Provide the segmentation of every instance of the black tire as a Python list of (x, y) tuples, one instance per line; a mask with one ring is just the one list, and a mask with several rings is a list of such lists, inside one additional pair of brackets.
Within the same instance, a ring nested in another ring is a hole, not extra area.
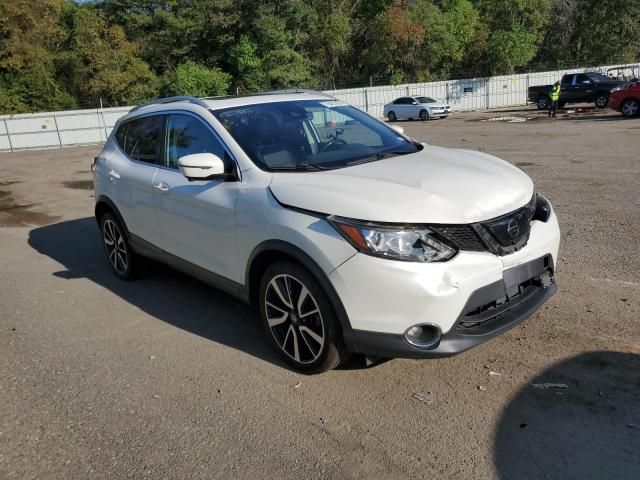
[(550, 104), (550, 100), (548, 96), (543, 95), (538, 98), (538, 99), (536, 103), (538, 111), (539, 110), (544, 110), (548, 109)]
[(279, 261), (269, 266), (261, 279), (259, 293), (259, 304), (261, 320), (269, 340), (284, 361), (300, 372), (310, 374), (326, 372), (335, 368), (349, 356), (343, 343), (339, 323), (330, 302), (325, 293), (313, 276), (301, 266), (289, 261)]
[(421, 110), (419, 114), (419, 116), (420, 120), (424, 121), (429, 119), (429, 115), (427, 111), (425, 110)]
[(114, 273), (122, 280), (131, 280), (135, 278), (137, 273), (137, 266), (139, 259), (130, 246), (125, 229), (116, 216), (111, 213), (104, 213), (100, 219), (100, 227), (102, 238), (102, 242), (105, 249), (105, 253)]
[(391, 112), (388, 112), (387, 117), (390, 122), (394, 122), (397, 121), (397, 117), (395, 113), (393, 111), (389, 111)]
[(609, 100), (609, 94), (605, 93), (601, 93), (596, 96), (594, 103), (597, 109), (598, 108), (606, 108), (608, 104)]
[(639, 114), (640, 112), (640, 100), (633, 98), (628, 99), (624, 100), (620, 107), (620, 111), (623, 116), (627, 118), (630, 118)]

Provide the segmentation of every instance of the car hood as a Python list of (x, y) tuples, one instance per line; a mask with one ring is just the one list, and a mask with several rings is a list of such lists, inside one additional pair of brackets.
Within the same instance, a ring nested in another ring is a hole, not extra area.
[(355, 166), (323, 172), (274, 172), (270, 188), (279, 203), (316, 212), (369, 221), (403, 223), (445, 223), (452, 224), (471, 223), (496, 217), (512, 211), (527, 204), (533, 195), (533, 183), (525, 173), (513, 165), (490, 155), (479, 152), (430, 146), (426, 146), (419, 152)]

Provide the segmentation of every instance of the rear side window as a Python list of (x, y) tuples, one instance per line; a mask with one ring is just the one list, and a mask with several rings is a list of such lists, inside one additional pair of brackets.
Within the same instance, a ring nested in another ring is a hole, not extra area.
[(169, 116), (167, 125), (168, 133), (167, 158), (167, 166), (171, 168), (178, 168), (178, 160), (187, 155), (199, 153), (211, 153), (224, 160), (228, 169), (230, 166), (229, 158), (225, 158), (226, 151), (211, 131), (200, 120), (188, 115), (174, 114)]
[(574, 75), (566, 75), (562, 78), (562, 82), (561, 83), (565, 85), (569, 85), (573, 83), (572, 82), (574, 77)]
[(123, 151), (132, 159), (143, 162), (155, 164), (161, 164), (163, 121), (164, 116), (160, 115), (146, 117), (133, 119), (120, 126), (115, 136), (117, 142)]

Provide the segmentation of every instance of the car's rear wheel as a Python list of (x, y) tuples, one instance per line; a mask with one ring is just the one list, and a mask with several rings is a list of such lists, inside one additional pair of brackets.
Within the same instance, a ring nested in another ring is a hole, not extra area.
[(609, 95), (605, 93), (602, 93), (597, 95), (594, 102), (596, 107), (599, 108), (604, 108), (608, 105), (609, 99)]
[(282, 261), (269, 266), (262, 277), (259, 294), (260, 312), (263, 325), (271, 342), (284, 360), (295, 369), (305, 373), (318, 373), (330, 370), (339, 365), (348, 355), (342, 341), (339, 325), (334, 311), (325, 293), (311, 274), (297, 263)]
[(393, 111), (389, 111), (391, 112), (388, 112), (387, 117), (390, 122), (394, 122), (397, 121), (397, 117), (395, 113)]
[(130, 246), (123, 226), (113, 214), (109, 213), (105, 213), (100, 220), (100, 224), (103, 243), (107, 257), (115, 274), (120, 278), (124, 280), (129, 280), (135, 277), (137, 258)]
[(640, 104), (638, 100), (634, 99), (626, 99), (622, 104), (620, 111), (624, 117), (632, 117), (638, 114), (640, 110)]
[(550, 103), (550, 99), (546, 96), (540, 96), (537, 102), (537, 108), (540, 110), (544, 110), (549, 108)]
[(419, 114), (420, 121), (421, 120), (427, 120), (429, 119), (429, 115), (427, 111), (425, 110), (421, 110)]

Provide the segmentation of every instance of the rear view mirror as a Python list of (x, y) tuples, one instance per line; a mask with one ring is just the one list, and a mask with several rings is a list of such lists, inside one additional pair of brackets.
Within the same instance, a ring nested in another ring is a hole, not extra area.
[(223, 160), (211, 153), (198, 153), (184, 156), (178, 159), (179, 167), (183, 175), (190, 180), (203, 180), (216, 179), (223, 180), (228, 178), (229, 174), (225, 173), (225, 168)]
[(400, 126), (394, 125), (392, 125), (389, 127), (398, 133), (402, 135), (404, 135), (404, 129)]

